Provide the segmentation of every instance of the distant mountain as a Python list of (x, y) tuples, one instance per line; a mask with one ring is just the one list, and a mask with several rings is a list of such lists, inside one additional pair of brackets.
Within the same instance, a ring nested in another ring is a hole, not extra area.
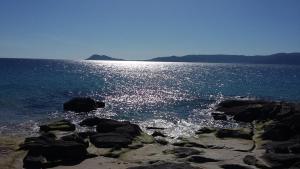
[(197, 62), (218, 63), (243, 63), (264, 64), (285, 64), (300, 65), (300, 53), (276, 53), (278, 54), (266, 55), (247, 56), (243, 55), (193, 55), (177, 56), (159, 57), (148, 60), (147, 61), (169, 62)]
[(105, 55), (101, 55), (95, 54), (86, 59), (87, 60), (109, 60), (114, 61), (112, 60), (116, 61), (120, 61), (124, 59), (119, 59), (110, 57)]

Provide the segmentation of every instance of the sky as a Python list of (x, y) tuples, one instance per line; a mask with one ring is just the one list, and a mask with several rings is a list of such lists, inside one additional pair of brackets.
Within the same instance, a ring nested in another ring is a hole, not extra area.
[(300, 52), (300, 0), (0, 0), (0, 58), (39, 58), (62, 59), (84, 59), (93, 54), (105, 54), (113, 57), (133, 60), (175, 55), (180, 56), (190, 54), (233, 54), (256, 55), (265, 55), (280, 52)]

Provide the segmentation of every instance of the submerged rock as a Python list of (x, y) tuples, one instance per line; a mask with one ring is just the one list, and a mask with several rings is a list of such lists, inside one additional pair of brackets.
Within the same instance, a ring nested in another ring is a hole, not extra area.
[(103, 108), (105, 107), (105, 103), (103, 102), (97, 101), (91, 98), (87, 97), (76, 97), (64, 103), (63, 107), (65, 111), (83, 112), (89, 112), (98, 108)]
[(219, 113), (213, 113), (211, 114), (215, 121), (216, 120), (227, 120), (227, 116), (225, 114)]
[(59, 120), (61, 121), (57, 121), (46, 125), (41, 125), (40, 127), (40, 131), (42, 131), (46, 132), (55, 130), (62, 131), (74, 131), (75, 129), (75, 125), (73, 124), (68, 120)]

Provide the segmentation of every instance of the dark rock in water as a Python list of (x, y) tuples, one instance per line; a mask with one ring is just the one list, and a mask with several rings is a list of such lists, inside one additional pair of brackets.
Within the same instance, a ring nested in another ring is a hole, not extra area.
[(273, 124), (266, 127), (265, 128), (264, 132), (261, 137), (266, 140), (282, 141), (290, 139), (293, 135), (293, 133), (291, 129), (286, 125), (285, 124), (281, 124), (277, 123), (279, 124)]
[(154, 137), (160, 136), (161, 137), (166, 137), (164, 134), (158, 131), (154, 131), (152, 135)]
[(237, 164), (225, 164), (220, 166), (224, 169), (254, 169), (250, 167)]
[(81, 126), (90, 126), (90, 127), (98, 125), (102, 120), (100, 118), (96, 117), (93, 117), (85, 119), (78, 124)]
[(41, 125), (40, 127), (40, 131), (42, 131), (46, 132), (55, 130), (62, 131), (74, 131), (75, 129), (75, 125), (70, 122), (71, 121), (65, 120), (59, 120), (61, 121), (57, 121), (46, 125)]
[(247, 139), (251, 140), (252, 138), (252, 133), (251, 131), (247, 131), (240, 129), (241, 130), (237, 129), (218, 129), (216, 133), (216, 136), (220, 138), (236, 138)]
[(160, 162), (150, 165), (142, 166), (132, 167), (126, 168), (129, 169), (200, 169), (202, 168), (191, 166), (190, 164), (186, 163), (177, 163), (163, 162), (161, 163)]
[(299, 142), (295, 144), (290, 146), (289, 147), (290, 152), (296, 154), (300, 154), (300, 142), (298, 141)]
[(196, 134), (203, 134), (212, 133), (216, 131), (216, 129), (214, 128), (204, 127), (202, 128), (197, 131), (196, 130)]
[(122, 147), (128, 147), (128, 145), (132, 143), (132, 139), (129, 135), (117, 133), (101, 133), (94, 135), (90, 137), (90, 140), (92, 144), (99, 148), (108, 148), (117, 147), (115, 148)]
[(197, 155), (194, 155), (190, 157), (189, 156), (188, 161), (196, 163), (200, 163), (213, 162), (217, 162), (221, 160), (219, 160), (213, 159)]
[(46, 163), (46, 159), (42, 156), (40, 155), (36, 155), (29, 152), (25, 157), (23, 160), (23, 168), (30, 169), (39, 169), (44, 168), (44, 164)]
[(203, 152), (192, 148), (175, 148), (170, 150), (165, 150), (164, 153), (167, 154), (173, 154), (177, 157), (179, 158), (183, 158), (193, 155), (198, 155), (202, 153)]
[(91, 98), (87, 97), (77, 97), (65, 102), (63, 106), (65, 111), (83, 112), (88, 112), (94, 110), (96, 110), (98, 108), (103, 108), (105, 107), (105, 103), (104, 102), (96, 101)]
[(211, 114), (215, 121), (216, 120), (227, 120), (227, 116), (225, 114), (219, 113), (211, 113)]

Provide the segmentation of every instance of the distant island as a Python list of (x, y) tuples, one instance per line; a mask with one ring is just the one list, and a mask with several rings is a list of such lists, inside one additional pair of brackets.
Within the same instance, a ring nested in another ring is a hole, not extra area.
[[(226, 55), (222, 54), (210, 55), (192, 55), (178, 56), (174, 56), (158, 57), (147, 60), (140, 60), (143, 61), (168, 62), (194, 62), (215, 63), (239, 63), (260, 64), (281, 64), (300, 65), (300, 53), (275, 53), (277, 54), (267, 55), (257, 55), (253, 56), (239, 55)], [(123, 60), (114, 58), (104, 55), (93, 55), (86, 60)]]
[(101, 55), (95, 54), (86, 59), (87, 60), (112, 60), (117, 61), (121, 61), (124, 59), (119, 59), (110, 57), (106, 55)]

